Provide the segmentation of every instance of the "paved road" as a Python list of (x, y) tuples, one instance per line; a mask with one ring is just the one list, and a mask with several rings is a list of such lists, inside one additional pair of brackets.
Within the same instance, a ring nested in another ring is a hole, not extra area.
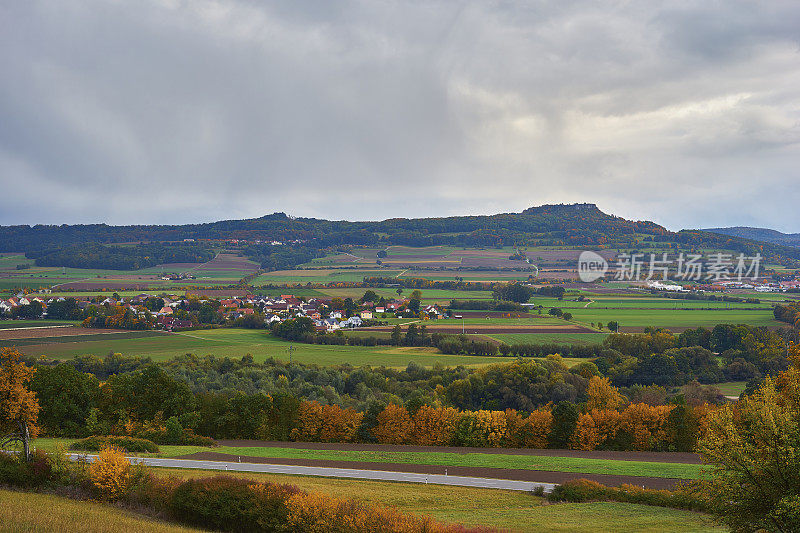
[[(424, 474), (352, 469), (247, 463), (192, 460), (181, 459), (127, 457), (132, 463), (158, 467), (213, 470), (286, 474), (328, 477), (361, 479), (418, 483), (500, 489), (520, 491), (532, 491), (540, 487), (546, 492), (550, 492), (557, 485), (550, 483), (544, 483), (472, 477), (452, 476), (437, 474)], [(71, 459), (76, 460), (84, 457), (91, 463), (97, 455), (68, 454)]]

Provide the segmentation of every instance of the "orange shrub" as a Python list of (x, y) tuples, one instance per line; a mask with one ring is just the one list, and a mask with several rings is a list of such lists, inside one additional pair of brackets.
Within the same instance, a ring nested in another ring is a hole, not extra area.
[(374, 506), (354, 500), (344, 500), (318, 493), (311, 494), (299, 492), (290, 496), (286, 501), (288, 515), (286, 524), (289, 530), (313, 533), (345, 532), (352, 533), (372, 533), (378, 531), (392, 533), (460, 533), (486, 531), (495, 531), (485, 528), (466, 528), (460, 525), (449, 525), (441, 524), (428, 517), (402, 513), (393, 508)]

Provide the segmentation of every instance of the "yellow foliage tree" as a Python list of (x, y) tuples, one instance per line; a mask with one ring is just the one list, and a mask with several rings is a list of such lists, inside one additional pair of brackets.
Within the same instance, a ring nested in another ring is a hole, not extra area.
[(585, 450), (593, 450), (601, 443), (601, 438), (593, 417), (588, 413), (579, 415), (573, 435), (570, 447), (574, 449)]
[(404, 407), (393, 404), (389, 404), (377, 417), (377, 425), (373, 433), (378, 441), (383, 444), (401, 444), (409, 442), (412, 436), (414, 425), (408, 412)]
[(587, 450), (593, 450), (606, 444), (615, 438), (621, 426), (621, 415), (618, 411), (611, 409), (594, 409), (588, 413), (580, 415), (577, 424), (575, 432), (573, 436), (572, 447), (576, 449)]
[(414, 425), (413, 436), (413, 442), (420, 445), (441, 446), (451, 444), (461, 419), (461, 414), (456, 408), (435, 408), (425, 405), (418, 409), (413, 418)]
[(593, 376), (589, 381), (587, 388), (587, 394), (588, 398), (586, 408), (587, 412), (596, 409), (618, 409), (621, 405), (623, 401), (623, 397), (616, 388), (612, 386), (609, 379), (605, 377)]
[(92, 484), (98, 489), (101, 500), (112, 501), (118, 499), (124, 495), (130, 486), (131, 474), (131, 464), (121, 451), (112, 447), (107, 447), (100, 451), (97, 458), (89, 467), (89, 474)]
[(797, 531), (800, 523), (800, 346), (791, 346), (792, 365), (773, 379), (767, 378), (761, 387), (735, 404), (729, 404), (711, 411), (707, 415), (707, 431), (698, 444), (698, 450), (711, 469), (710, 494), (715, 514), (734, 531)]
[(641, 403), (631, 405), (621, 413), (620, 428), (628, 432), (632, 437), (632, 446), (635, 450), (642, 451), (650, 450), (667, 440), (669, 434), (667, 424), (668, 417), (673, 406), (652, 406)]
[(327, 405), (322, 408), (322, 423), (319, 432), (319, 437), (322, 442), (351, 442), (356, 438), (357, 431), (363, 417), (363, 413), (350, 409), (343, 409), (336, 405)]
[(291, 431), (290, 438), (295, 441), (304, 441), (311, 442), (319, 440), (320, 431), (323, 419), (322, 415), (323, 411), (323, 406), (315, 401), (302, 401), (298, 409), (298, 415), (296, 425)]
[(0, 428), (16, 428), (20, 422), (27, 424), (28, 431), (32, 438), (38, 434), (37, 420), (40, 407), (35, 393), (28, 389), (28, 384), (32, 377), (35, 370), (20, 362), (22, 354), (17, 350), (3, 347), (0, 351)]
[(477, 442), (483, 445), (494, 447), (500, 447), (506, 437), (507, 431), (506, 413), (503, 411), (496, 411), (480, 410), (474, 413), (474, 436)]
[(537, 410), (532, 412), (528, 417), (524, 417), (515, 410), (509, 409), (505, 411), (506, 417), (506, 443), (510, 446), (514, 447), (533, 448), (547, 448), (548, 436), (552, 428), (553, 418), (552, 412), (548, 410)]

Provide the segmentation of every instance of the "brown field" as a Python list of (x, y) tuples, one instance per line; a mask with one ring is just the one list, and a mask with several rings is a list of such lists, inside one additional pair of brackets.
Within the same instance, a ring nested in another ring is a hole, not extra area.
[(189, 294), (201, 296), (212, 298), (241, 297), (250, 294), (250, 291), (241, 289), (191, 289), (186, 291)]
[(325, 276), (336, 273), (353, 271), (357, 273), (358, 269), (353, 269), (341, 270), (325, 268), (321, 268), (319, 269), (309, 269), (287, 270), (270, 271), (268, 274), (271, 276), (289, 276), (310, 277)]
[(110, 334), (128, 332), (128, 330), (112, 329), (98, 329), (86, 328), (79, 326), (51, 326), (49, 327), (36, 327), (24, 329), (0, 329), (0, 340), (25, 339), (56, 337), (95, 334)]
[(476, 271), (449, 269), (427, 269), (417, 271), (413, 270), (409, 270), (401, 276), (402, 278), (421, 277), (446, 278), (454, 279), (456, 276), (468, 278), (477, 278), (487, 281), (504, 281), (510, 278), (514, 279), (527, 276), (534, 272), (520, 271)]
[(220, 253), (212, 260), (199, 266), (194, 270), (199, 277), (204, 271), (219, 272), (228, 271), (239, 274), (243, 272), (253, 272), (259, 269), (258, 264), (243, 257), (233, 254)]
[(114, 274), (107, 278), (103, 279), (124, 280), (147, 280), (151, 281), (160, 279), (160, 274)]
[(197, 268), (205, 263), (166, 263), (157, 265), (153, 268), (161, 269), (165, 272), (183, 272)]
[(71, 289), (77, 291), (93, 291), (102, 289), (144, 291), (150, 287), (150, 283), (135, 283), (130, 281), (102, 279), (99, 278), (95, 281), (86, 281), (86, 280), (70, 282), (57, 285), (59, 289)]

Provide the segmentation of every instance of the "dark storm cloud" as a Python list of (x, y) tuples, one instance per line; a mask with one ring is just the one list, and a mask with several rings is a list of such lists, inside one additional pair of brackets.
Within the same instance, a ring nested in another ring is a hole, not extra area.
[(123, 2), (99, 1), (79, 2), (0, 2), (0, 183), (3, 199), (0, 223), (114, 222), (119, 223), (182, 222), (256, 216), (275, 211), (330, 218), (364, 219), (510, 211), (548, 202), (590, 201), (621, 216), (654, 219), (673, 228), (745, 224), (800, 231), (798, 169), (800, 132), (799, 6), (794, 2), (551, 2), (492, 3), (179, 1)]

